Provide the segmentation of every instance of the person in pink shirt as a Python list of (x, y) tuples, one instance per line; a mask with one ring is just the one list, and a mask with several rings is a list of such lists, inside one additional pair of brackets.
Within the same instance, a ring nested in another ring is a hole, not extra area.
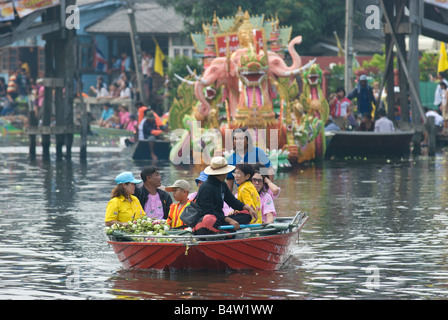
[[(203, 182), (204, 182), (208, 179), (208, 175), (203, 171), (201, 171), (198, 177), (198, 178), (195, 179), (196, 185), (197, 183), (198, 189), (199, 189)], [(190, 193), (188, 196), (188, 200), (194, 200), (197, 194), (197, 190), (196, 192)], [(225, 203), (224, 201), (224, 205), (226, 205)], [(230, 208), (229, 209), (230, 211)]]
[[(273, 223), (275, 219), (276, 215), (275, 204), (274, 206), (273, 198), (270, 194), (274, 195), (271, 189), (268, 185), (264, 180), (265, 179), (269, 180), (261, 175), (259, 171), (255, 171), (255, 173), (252, 178), (252, 182), (258, 192), (260, 197), (260, 201), (262, 217), (262, 223)], [(278, 190), (277, 197), (281, 189), (277, 187)]]
[(128, 122), (129, 122), (129, 118), (130, 114), (127, 106), (121, 105), (119, 106), (119, 110), (120, 124), (122, 128), (127, 128)]
[(135, 115), (131, 114), (130, 116), (129, 114), (129, 121), (127, 122), (127, 126), (124, 128), (127, 130), (134, 132), (137, 130), (138, 126), (138, 124)]

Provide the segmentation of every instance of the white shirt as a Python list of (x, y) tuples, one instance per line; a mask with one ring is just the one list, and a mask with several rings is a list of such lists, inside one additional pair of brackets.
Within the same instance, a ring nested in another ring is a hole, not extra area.
[(120, 97), (123, 98), (130, 98), (131, 96), (131, 92), (129, 87), (126, 87), (126, 88), (120, 91)]
[[(442, 91), (443, 91), (440, 86), (440, 85), (441, 84), (437, 85), (435, 92), (434, 103), (434, 105), (439, 106), (443, 101), (443, 95)], [(447, 85), (448, 87), (448, 81), (445, 79), (441, 80), (444, 81)]]
[(146, 140), (144, 139), (143, 128), (144, 124), (146, 120), (146, 118), (145, 118), (139, 123), (138, 128), (138, 140)]
[(426, 113), (426, 117), (434, 117), (435, 119), (435, 125), (438, 126), (442, 126), (444, 121), (443, 117), (436, 112), (432, 110)]
[(381, 117), (381, 118), (376, 121), (375, 120), (375, 125), (374, 132), (394, 132), (395, 130), (395, 128), (392, 121), (385, 117)]

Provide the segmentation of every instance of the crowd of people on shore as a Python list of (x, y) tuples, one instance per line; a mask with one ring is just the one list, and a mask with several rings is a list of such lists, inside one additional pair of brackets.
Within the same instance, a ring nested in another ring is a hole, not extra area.
[(6, 116), (16, 114), (18, 103), (26, 104), (26, 111), (30, 104), (33, 108), (37, 118), (39, 115), (39, 110), (43, 103), (44, 95), (43, 79), (41, 78), (36, 79), (30, 76), (30, 67), (26, 62), (18, 61), (18, 68), (9, 73), (9, 78), (0, 77), (0, 103), (2, 106), (0, 116)]
[[(186, 224), (182, 221), (181, 216), (187, 206), (194, 202), (201, 208), (201, 213), (192, 229), (195, 234), (202, 235), (219, 233), (221, 225), (232, 225), (235, 230), (239, 229), (241, 224), (257, 223), (273, 223), (277, 215), (274, 200), (279, 196), (281, 189), (273, 181), (273, 173), (271, 164), (262, 150), (252, 146), (248, 133), (244, 129), (235, 131), (233, 136), (234, 150), (237, 157), (231, 155), (227, 159), (219, 156), (211, 159), (210, 165), (205, 168), (195, 180), (198, 190), (193, 192), (191, 185), (186, 179), (177, 180), (166, 188), (162, 188), (162, 179), (159, 168), (152, 166), (145, 167), (140, 174), (141, 179), (136, 179), (131, 172), (122, 172), (115, 179), (116, 185), (111, 194), (111, 199), (107, 205), (105, 219), (106, 226), (110, 226), (116, 223), (121, 224), (126, 224), (145, 215), (153, 219), (163, 219), (173, 228), (187, 228)], [(232, 191), (236, 183), (237, 189), (236, 195)], [(169, 193), (173, 194), (174, 203)], [(142, 184), (139, 188), (135, 186)]]
[[(360, 131), (383, 132), (392, 132), (396, 130), (394, 123), (386, 117), (386, 111), (384, 102), (384, 98), (379, 92), (378, 85), (376, 82), (373, 88), (368, 84), (367, 75), (361, 75), (355, 88), (347, 95), (343, 87), (337, 88), (335, 93), (331, 95), (329, 101), (330, 115), (325, 127), (325, 131)], [(375, 105), (379, 102), (380, 107), (377, 113), (377, 119), (374, 121), (375, 111)], [(353, 101), (355, 98), (357, 103), (355, 108)]]
[[(386, 91), (380, 92), (378, 81), (371, 87), (368, 83), (366, 75), (361, 75), (355, 88), (347, 95), (343, 87), (337, 88), (335, 93), (331, 94), (329, 99), (330, 115), (325, 128), (326, 131), (361, 131), (384, 132), (392, 132), (397, 130), (397, 122), (400, 118), (400, 108), (394, 105), (394, 121), (387, 118)], [(446, 72), (440, 72), (437, 79), (438, 83), (435, 91), (434, 102), (435, 110), (425, 107), (425, 117), (434, 116), (436, 119), (436, 131), (448, 133), (448, 84)], [(379, 106), (378, 110), (374, 110), (377, 105)], [(353, 104), (355, 98), (357, 103)]]

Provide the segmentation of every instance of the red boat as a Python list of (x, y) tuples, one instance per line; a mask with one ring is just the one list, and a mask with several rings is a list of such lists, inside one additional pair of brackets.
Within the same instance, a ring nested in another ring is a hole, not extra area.
[[(306, 213), (298, 212), (294, 218), (278, 218), (276, 222), (258, 227), (241, 229), (231, 233), (204, 236), (180, 235), (158, 236), (162, 238), (169, 238), (173, 242), (160, 242), (108, 241), (125, 269), (187, 270), (225, 270), (229, 269), (236, 270), (250, 269), (255, 270), (277, 270), (283, 265), (290, 255), (290, 251), (298, 240), (298, 234), (306, 222), (308, 217)], [(234, 239), (228, 239), (230, 234)]]

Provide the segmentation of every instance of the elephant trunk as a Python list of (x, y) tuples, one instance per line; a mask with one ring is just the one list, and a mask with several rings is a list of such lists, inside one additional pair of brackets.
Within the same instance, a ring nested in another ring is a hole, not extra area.
[(195, 86), (195, 95), (198, 99), (200, 103), (199, 108), (199, 113), (206, 117), (208, 116), (211, 108), (209, 103), (205, 97), (203, 91), (204, 87), (204, 83), (201, 81), (196, 81)]

